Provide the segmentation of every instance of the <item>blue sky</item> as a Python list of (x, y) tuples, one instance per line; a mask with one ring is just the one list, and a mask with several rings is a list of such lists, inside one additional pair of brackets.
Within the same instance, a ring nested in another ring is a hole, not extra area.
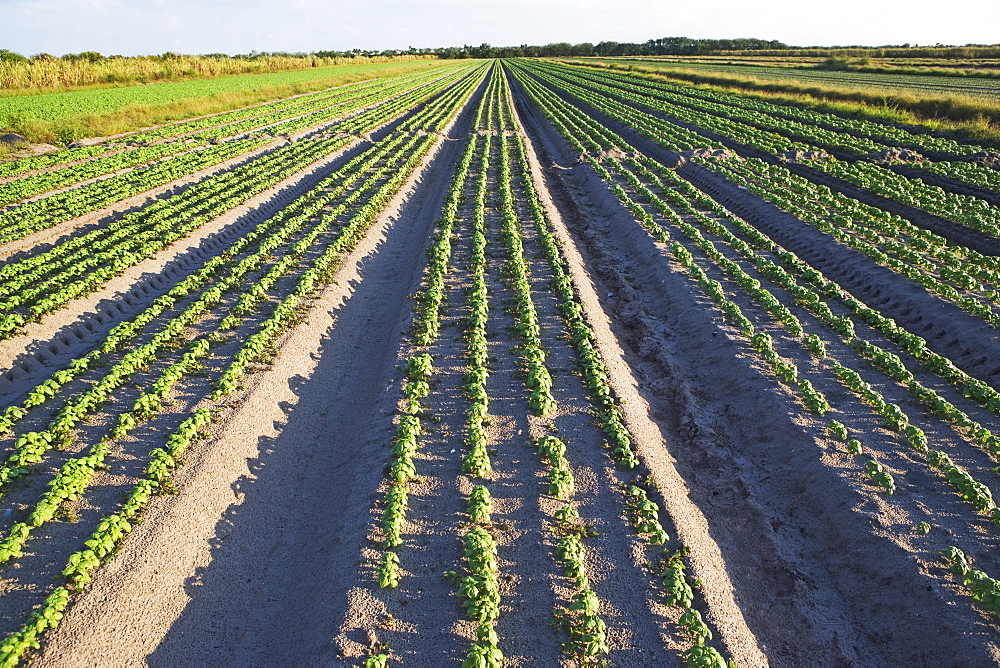
[(840, 0), (836, 2), (807, 2), (792, 0), (498, 0), (491, 2), (471, 0), (200, 0), (0, 0), (0, 46), (26, 55), (42, 52), (58, 55), (88, 50), (121, 55), (158, 54), (168, 50), (183, 53), (246, 53), (250, 51), (298, 51), (429, 47), (484, 43), (503, 45), (596, 41), (640, 42), (657, 37), (756, 37), (800, 45), (1000, 43), (1000, 0), (955, 0), (930, 12), (897, 0)]

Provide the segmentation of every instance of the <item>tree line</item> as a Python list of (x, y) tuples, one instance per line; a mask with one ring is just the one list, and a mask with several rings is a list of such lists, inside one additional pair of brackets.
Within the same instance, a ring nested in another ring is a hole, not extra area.
[[(560, 42), (543, 45), (495, 46), (485, 43), (475, 46), (469, 45), (444, 47), (373, 50), (358, 49), (344, 50), (325, 50), (310, 52), (266, 52), (252, 51), (247, 54), (228, 55), (219, 53), (203, 54), (203, 58), (252, 60), (274, 57), (324, 58), (385, 57), (408, 55), (434, 56), (444, 59), (477, 58), (534, 57), (630, 56), (640, 55), (702, 55), (721, 50), (783, 50), (791, 47), (779, 41), (750, 38), (730, 39), (694, 39), (682, 37), (666, 37), (647, 41), (641, 44), (606, 41), (597, 44)], [(62, 60), (74, 62), (84, 61), (92, 63), (126, 58), (118, 55), (107, 56), (93, 51), (67, 54), (59, 57), (46, 53), (25, 56), (6, 49), (0, 49), (0, 60), (17, 62)], [(167, 52), (160, 55), (142, 57), (172, 60), (180, 58), (179, 54)]]
[[(760, 55), (815, 56), (843, 55), (847, 56), (973, 58), (1000, 57), (1000, 45), (977, 45), (951, 46), (939, 44), (920, 47), (908, 44), (875, 47), (855, 46), (820, 47), (791, 46), (780, 41), (754, 38), (698, 39), (683, 37), (664, 37), (640, 43), (603, 41), (596, 44), (560, 42), (543, 45), (495, 46), (488, 44), (441, 47), (374, 50), (370, 49), (326, 50), (307, 52), (277, 52), (255, 51), (245, 54), (229, 55), (220, 53), (204, 54), (198, 57), (209, 59), (254, 61), (271, 58), (331, 59), (358, 58), (391, 58), (401, 56), (418, 56), (451, 59), (473, 58), (658, 56), (667, 55), (690, 56), (749, 53)], [(128, 59), (119, 55), (106, 56), (94, 51), (66, 54), (60, 57), (45, 53), (36, 54), (29, 57), (0, 48), (0, 62), (17, 62), (62, 61), (95, 63), (110, 60)], [(183, 58), (179, 54), (167, 52), (159, 55), (138, 57), (169, 61)]]

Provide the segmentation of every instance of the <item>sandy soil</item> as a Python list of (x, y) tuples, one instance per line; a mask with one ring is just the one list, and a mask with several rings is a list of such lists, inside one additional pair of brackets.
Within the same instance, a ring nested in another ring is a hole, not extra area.
[[(441, 570), (458, 568), (457, 548), (464, 517), (464, 500), (474, 484), (487, 484), (495, 501), (492, 529), (499, 546), (503, 609), (496, 627), (508, 665), (573, 665), (557, 653), (562, 638), (547, 623), (554, 609), (566, 606), (573, 591), (554, 563), (553, 514), (563, 504), (548, 495), (545, 469), (526, 446), (528, 438), (555, 433), (573, 446), (568, 456), (576, 483), (577, 510), (598, 535), (587, 543), (587, 565), (606, 620), (611, 661), (622, 664), (673, 663), (687, 642), (676, 626), (677, 613), (656, 600), (656, 583), (645, 563), (653, 557), (629, 527), (621, 492), (634, 475), (615, 468), (601, 447), (602, 438), (589, 417), (590, 403), (575, 373), (575, 354), (567, 344), (554, 296), (547, 288), (551, 277), (529, 225), (523, 229), (537, 308), (559, 408), (546, 418), (531, 415), (512, 337), (514, 322), (509, 306), (515, 297), (504, 277), (498, 215), (490, 208), (487, 214), (490, 310), (489, 330), (491, 371), (487, 388), (491, 398), (489, 438), (493, 474), (479, 481), (461, 473), (464, 412), (461, 390), (465, 370), (461, 326), (468, 312), (463, 296), (472, 280), (468, 270), (472, 191), (470, 185), (457, 233), (452, 272), (448, 275), (448, 313), (438, 341), (427, 351), (435, 358), (435, 386), (428, 410), (434, 417), (434, 432), (423, 441), (419, 467), (420, 479), (412, 491), (414, 517), (409, 521), (406, 546), (400, 550), (402, 562), (409, 575), (398, 590), (380, 590), (370, 585), (379, 531), (374, 530), (364, 553), (369, 565), (361, 569), (360, 584), (352, 589), (350, 607), (337, 641), (343, 657), (359, 661), (376, 641), (388, 643), (394, 654), (407, 664), (426, 665), (460, 662), (473, 636), (473, 625), (463, 620), (452, 586), (441, 581)], [(614, 339), (601, 334), (601, 347), (615, 346)], [(526, 205), (520, 200), (523, 220), (528, 220)], [(436, 638), (433, 649), (424, 641), (427, 637)]]
[[(613, 387), (624, 400), (625, 414), (645, 464), (656, 483), (681, 542), (690, 549), (697, 576), (702, 581), (702, 590), (708, 602), (712, 621), (719, 630), (728, 650), (741, 664), (756, 665), (766, 662), (735, 600), (732, 585), (725, 573), (724, 561), (718, 546), (711, 538), (705, 516), (689, 498), (686, 485), (676, 470), (676, 461), (662, 445), (666, 435), (658, 423), (664, 416), (655, 414), (640, 389), (640, 381), (612, 327), (617, 314), (602, 303), (588, 263), (581, 254), (557, 203), (568, 213), (572, 221), (579, 224), (585, 215), (577, 193), (575, 197), (561, 177), (563, 172), (555, 162), (549, 170), (544, 170), (532, 142), (529, 155), (538, 192), (545, 193), (543, 201), (564, 246), (573, 276), (589, 316), (589, 322), (595, 330), (603, 359), (608, 366)], [(537, 137), (546, 158), (553, 159), (543, 138)], [(615, 207), (608, 195), (604, 195), (604, 205), (614, 212)]]

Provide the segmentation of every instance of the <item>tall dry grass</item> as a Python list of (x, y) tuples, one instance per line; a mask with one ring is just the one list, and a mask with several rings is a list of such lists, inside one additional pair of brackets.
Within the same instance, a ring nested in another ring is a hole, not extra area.
[(413, 55), (333, 58), (281, 56), (258, 56), (251, 59), (169, 55), (167, 56), (113, 57), (96, 60), (36, 59), (19, 62), (0, 60), (0, 95), (19, 95), (92, 86), (108, 86), (208, 78), (244, 74), (267, 73), (349, 64), (356, 65), (433, 59), (433, 57)]

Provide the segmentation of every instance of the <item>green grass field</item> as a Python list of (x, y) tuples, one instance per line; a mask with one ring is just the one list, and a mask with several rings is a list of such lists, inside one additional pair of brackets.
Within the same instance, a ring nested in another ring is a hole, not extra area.
[(417, 61), (341, 66), (123, 87), (110, 87), (6, 97), (0, 97), (0, 130), (22, 134), (31, 140), (63, 144), (83, 136), (101, 136), (123, 132), (172, 120), (223, 111), (273, 99), (366, 79), (386, 77), (442, 65), (446, 61)]

